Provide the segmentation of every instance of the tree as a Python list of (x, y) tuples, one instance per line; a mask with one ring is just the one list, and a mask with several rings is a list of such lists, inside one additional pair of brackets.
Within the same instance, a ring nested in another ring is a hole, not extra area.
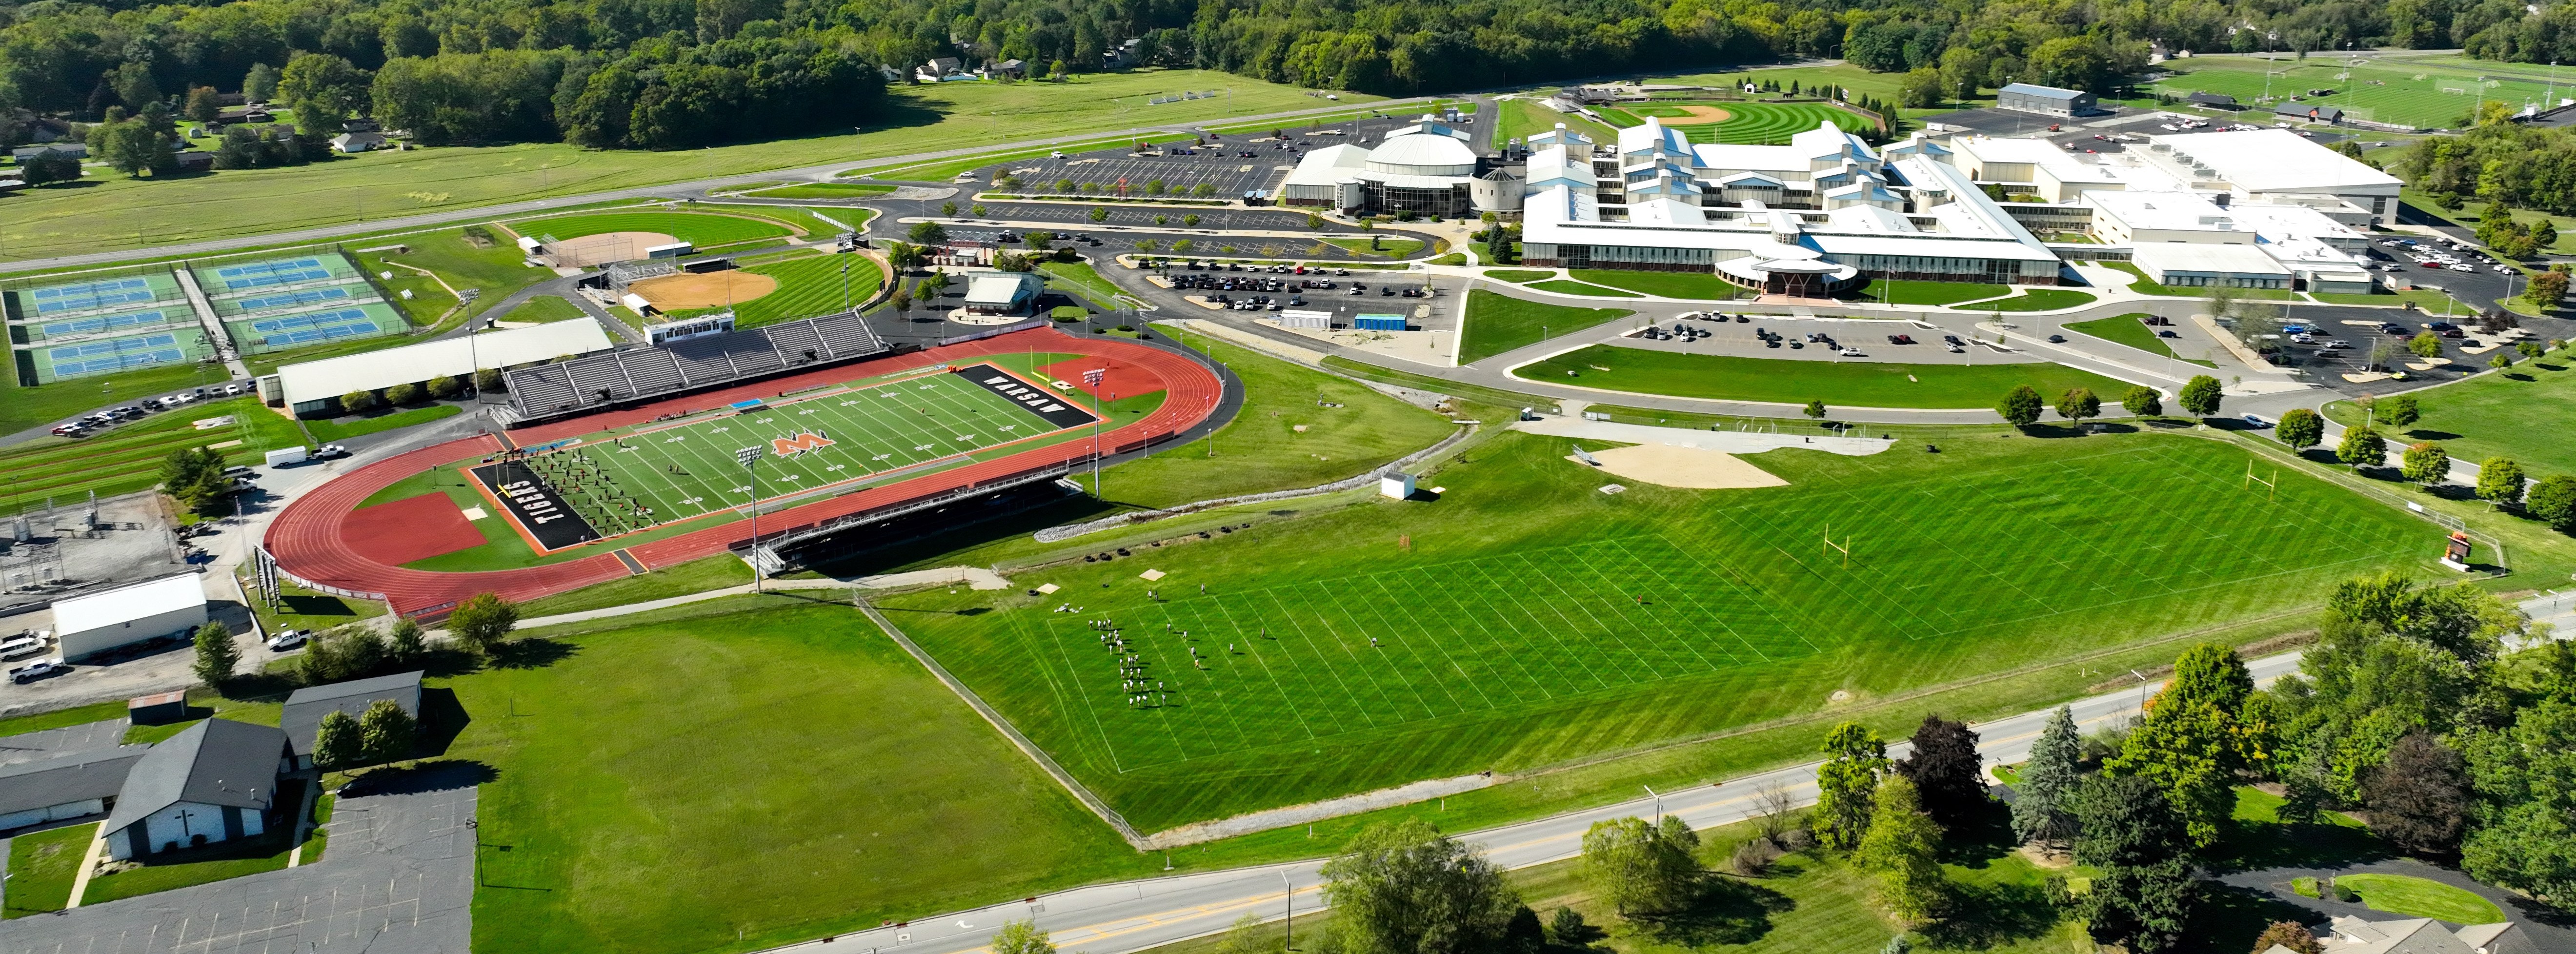
[(318, 726), (312, 753), (315, 766), (328, 771), (358, 764), (364, 755), (359, 722), (342, 711), (334, 710), (324, 715)]
[(2557, 307), (2569, 291), (2570, 273), (2552, 268), (2532, 275), (2525, 292), (2527, 300), (2544, 309)]
[(399, 406), (413, 403), (419, 399), (422, 389), (417, 385), (409, 383), (402, 383), (389, 386), (385, 392), (385, 398), (388, 404)]
[(368, 764), (379, 764), (401, 760), (410, 757), (416, 741), (416, 723), (411, 715), (403, 711), (399, 704), (388, 698), (373, 701), (359, 719), (362, 756)]
[(2522, 466), (2513, 459), (2497, 456), (2487, 458), (2480, 463), (2475, 492), (2478, 497), (2498, 507), (2509, 507), (2520, 503), (2525, 491), (2527, 476)]
[(353, 391), (341, 396), (339, 403), (345, 413), (359, 413), (374, 408), (377, 399), (372, 391), (362, 389)]
[(1902, 775), (1882, 781), (1875, 794), (1870, 824), (1853, 857), (1855, 867), (1876, 877), (1875, 894), (1879, 902), (1901, 922), (1911, 926), (1929, 920), (1942, 898), (1943, 879), (1935, 855), (1940, 836), (1939, 828), (1919, 807), (1916, 785)]
[(80, 159), (63, 150), (46, 150), (20, 163), (20, 174), (30, 186), (39, 186), (59, 182), (77, 181), (83, 176), (83, 167)]
[(2075, 860), (2104, 870), (2084, 899), (2081, 913), (2095, 942), (2126, 945), (2134, 952), (2164, 951), (2180, 936), (2194, 896), (2194, 885), (2182, 858), (2190, 849), (2186, 825), (2167, 800), (2164, 788), (2148, 778), (2103, 774), (2087, 780), (2075, 802), (2081, 834), (2075, 839)]
[(515, 627), (520, 616), (517, 604), (486, 591), (461, 601), (452, 611), (447, 621), (448, 631), (465, 647), (478, 654), (487, 655), (506, 638)]
[(2369, 405), (2373, 422), (2397, 428), (2406, 428), (2418, 422), (2421, 418), (2420, 402), (2414, 394), (2400, 394), (2376, 401)]
[(1937, 107), (1942, 101), (1945, 85), (1938, 70), (1928, 66), (1909, 71), (1900, 83), (1898, 101), (1901, 107), (1911, 109), (1929, 109)]
[(2137, 385), (2128, 389), (2122, 400), (2122, 407), (2131, 415), (2141, 417), (2159, 417), (2163, 412), (2160, 393), (2155, 388), (2143, 385)]
[(1927, 714), (1911, 737), (1912, 752), (1894, 765), (1894, 770), (1913, 784), (1922, 809), (1947, 830), (1956, 830), (1973, 821), (1975, 816), (1989, 804), (1982, 760), (1977, 751), (1978, 736), (1965, 723)]
[(2525, 508), (2528, 513), (2557, 529), (2564, 531), (2576, 528), (2576, 478), (2565, 475), (2552, 475), (2541, 479), (2531, 486), (2525, 501)]
[(192, 122), (211, 123), (220, 119), (221, 109), (215, 89), (209, 86), (194, 86), (189, 89), (182, 114)]
[(2418, 334), (2408, 341), (2407, 347), (2410, 352), (2419, 357), (2428, 359), (2440, 356), (2441, 350), (2441, 338), (2428, 330)]
[(2264, 954), (2276, 945), (2298, 954), (2324, 954), (2324, 946), (2305, 925), (2295, 921), (2278, 921), (2270, 924), (2255, 940), (2251, 954)]
[(449, 400), (460, 396), (464, 390), (464, 385), (458, 377), (443, 375), (432, 379), (427, 383), (426, 390), (432, 398), (440, 400)]
[(1828, 413), (1827, 408), (1821, 400), (1811, 400), (1803, 410), (1804, 415), (1812, 419), (1821, 421)]
[(426, 653), (425, 631), (415, 619), (405, 617), (397, 620), (391, 628), (389, 636), (389, 653), (396, 662), (408, 663), (419, 659)]
[(2491, 355), (2487, 363), (2489, 368), (2493, 370), (2504, 370), (2509, 368), (2515, 363), (2511, 353), (2499, 350)]
[(1419, 818), (1377, 823), (1364, 830), (1320, 869), (1337, 936), (1352, 954), (1470, 954), (1491, 949), (1504, 934), (1521, 902), (1498, 868), (1473, 849), (1450, 838)]
[(226, 466), (221, 453), (204, 446), (173, 451), (164, 459), (160, 474), (162, 490), (181, 506), (200, 514), (219, 512), (227, 506), (231, 487), (223, 472)]
[(1857, 847), (1868, 826), (1874, 792), (1889, 768), (1883, 740), (1859, 723), (1845, 722), (1830, 730), (1820, 751), (1828, 756), (1818, 770), (1818, 800), (1814, 816), (1819, 841), (1829, 849), (1848, 852)]
[(196, 630), (193, 640), (195, 656), (192, 669), (195, 676), (206, 685), (219, 689), (232, 678), (241, 658), (230, 629), (220, 621), (210, 621)]
[(1086, 218), (1095, 223), (1105, 222), (1109, 216), (1109, 210), (1104, 206), (1094, 206), (1086, 214)]
[(2322, 442), (2324, 425), (2322, 417), (2309, 408), (2293, 408), (2283, 413), (2275, 428), (2275, 436), (2283, 445), (2302, 450), (2316, 446)]
[(2144, 719), (2124, 741), (2120, 752), (2103, 763), (2104, 775), (2145, 777), (2162, 788), (2165, 801), (2182, 820), (2194, 847), (2212, 845), (2229, 825), (2235, 803), (2234, 784), (2238, 773), (2261, 763), (2267, 756), (2259, 740), (2266, 727), (2246, 711), (2253, 680), (2233, 648), (2207, 642), (2186, 650), (2176, 662), (2173, 676), (2149, 704)]
[(2066, 391), (2056, 403), (2055, 408), (2062, 418), (2079, 423), (2085, 419), (2098, 416), (2100, 412), (2101, 402), (2098, 396), (2088, 388), (2079, 388)]
[(1217, 191), (1213, 183), (1201, 182), (1192, 188), (1192, 195), (1201, 198), (1210, 197), (1216, 195)]
[(914, 224), (907, 232), (907, 236), (912, 243), (920, 245), (937, 245), (944, 244), (948, 238), (946, 230), (939, 222), (923, 221)]
[(2452, 463), (2446, 450), (2437, 443), (2425, 442), (2409, 446), (2401, 455), (2401, 472), (2407, 480), (2427, 486), (2443, 482), (2447, 477)]
[(2048, 720), (2019, 773), (2012, 809), (2013, 832), (2025, 843), (2060, 844), (2072, 841), (2078, 833), (2075, 801), (2081, 781), (2080, 768), (2081, 744), (2069, 706), (2061, 706)]
[(1008, 921), (992, 938), (990, 949), (994, 954), (1055, 954), (1056, 948), (1051, 941), (1049, 933), (1035, 926), (1034, 917), (1026, 920)]
[(2134, 954), (2151, 954), (2176, 949), (2183, 937), (2200, 888), (2184, 861), (2175, 859), (2149, 865), (2108, 868), (2094, 880), (2080, 910), (2091, 939), (2098, 943), (2120, 945)]
[(100, 125), (90, 131), (87, 143), (93, 155), (103, 159), (113, 168), (134, 177), (156, 170), (169, 161), (165, 158), (169, 153), (165, 136), (148, 125), (146, 121), (138, 117)]
[(1997, 412), (2010, 424), (2016, 427), (2028, 427), (2038, 420), (2043, 409), (2043, 402), (2037, 391), (2026, 384), (2012, 389), (1997, 407)]
[(486, 368), (476, 370), (474, 377), (474, 386), (477, 391), (498, 393), (505, 390), (506, 386), (500, 369)]
[(1684, 841), (1669, 837), (1666, 829), (1632, 816), (1595, 822), (1583, 838), (1582, 874), (1599, 899), (1610, 902), (1621, 916), (1674, 911), (1688, 904), (1696, 894), (1702, 872), (1693, 855), (1698, 839), (1675, 817), (1671, 819)]
[(279, 76), (277, 94), (295, 114), (298, 123), (305, 132), (326, 137), (344, 119), (367, 110), (370, 80), (367, 73), (340, 56), (320, 53), (302, 53), (293, 57)]
[(2187, 382), (2179, 392), (2179, 403), (2185, 412), (2198, 417), (2209, 417), (2218, 413), (2222, 402), (2222, 387), (2216, 379), (2208, 375), (2196, 375)]
[(2421, 730), (2404, 735), (2389, 751), (2386, 761), (2368, 774), (2362, 788), (2372, 830), (2403, 850), (2418, 855), (2446, 855), (2457, 847), (2473, 805), (2462, 757)]
[(1182, 224), (1186, 227), (1195, 227), (1199, 225), (1201, 221), (1201, 216), (1195, 213), (1185, 214), (1182, 218)]
[(2367, 425), (2347, 429), (2335, 452), (2338, 460), (2350, 466), (2357, 468), (2383, 465), (2386, 455), (2386, 440)]
[(913, 297), (909, 288), (898, 287), (893, 293), (889, 300), (890, 306), (900, 314), (908, 314), (914, 303)]
[(242, 86), (246, 102), (263, 103), (276, 95), (279, 82), (279, 75), (276, 69), (263, 62), (253, 64), (247, 71)]

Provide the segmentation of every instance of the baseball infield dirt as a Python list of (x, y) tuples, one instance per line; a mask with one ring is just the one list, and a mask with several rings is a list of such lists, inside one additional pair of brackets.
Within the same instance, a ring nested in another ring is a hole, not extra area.
[(768, 276), (737, 270), (692, 274), (684, 273), (647, 279), (628, 285), (628, 291), (644, 298), (663, 311), (727, 306), (758, 298), (775, 290), (778, 282)]
[[(1644, 444), (1591, 452), (1600, 465), (1595, 469), (1633, 481), (1691, 489), (1734, 489), (1785, 486), (1788, 482), (1730, 454), (1709, 449), (1658, 444)], [(1570, 455), (1566, 459), (1581, 462)]]
[(1720, 123), (1731, 118), (1731, 114), (1725, 110), (1711, 106), (1686, 104), (1672, 104), (1671, 108), (1686, 110), (1690, 115), (1686, 117), (1662, 117), (1662, 124), (1668, 126), (1704, 125)]
[(646, 258), (646, 249), (674, 243), (679, 240), (669, 234), (644, 232), (608, 232), (559, 241), (547, 249), (556, 259), (559, 265), (570, 267), (582, 267)]

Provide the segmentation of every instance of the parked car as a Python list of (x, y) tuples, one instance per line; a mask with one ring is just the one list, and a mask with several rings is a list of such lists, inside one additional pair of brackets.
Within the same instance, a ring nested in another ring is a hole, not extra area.
[(271, 652), (283, 652), (304, 646), (311, 639), (311, 630), (289, 629), (280, 632), (270, 638), (265, 645)]
[(2063, 335), (2055, 334), (2050, 334), (2047, 340), (2051, 343), (2065, 343), (2067, 339)]
[(345, 446), (334, 443), (323, 445), (315, 449), (310, 456), (322, 459), (329, 459), (348, 456), (350, 452)]
[(1866, 355), (1858, 349), (1845, 347), (1837, 351), (1837, 355), (1845, 357), (1865, 357)]
[(0, 660), (14, 660), (37, 655), (45, 651), (46, 641), (41, 637), (30, 634), (21, 634), (0, 641)]
[(58, 674), (68, 669), (60, 659), (44, 659), (9, 669), (7, 674), (13, 683), (23, 684)]

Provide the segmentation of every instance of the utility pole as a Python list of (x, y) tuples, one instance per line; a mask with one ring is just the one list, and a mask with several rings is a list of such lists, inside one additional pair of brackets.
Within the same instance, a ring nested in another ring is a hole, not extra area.
[(762, 570), (758, 547), (758, 531), (757, 520), (759, 505), (756, 465), (761, 455), (761, 449), (755, 445), (737, 450), (737, 459), (745, 467), (751, 482), (751, 514), (752, 544), (751, 561), (755, 577), (754, 581), (755, 593), (762, 592)]

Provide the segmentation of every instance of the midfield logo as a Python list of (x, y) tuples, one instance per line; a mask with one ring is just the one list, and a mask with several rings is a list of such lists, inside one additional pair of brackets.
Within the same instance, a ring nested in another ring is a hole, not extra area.
[(834, 441), (811, 432), (801, 432), (790, 438), (776, 438), (771, 441), (773, 455), (784, 456), (834, 445)]

